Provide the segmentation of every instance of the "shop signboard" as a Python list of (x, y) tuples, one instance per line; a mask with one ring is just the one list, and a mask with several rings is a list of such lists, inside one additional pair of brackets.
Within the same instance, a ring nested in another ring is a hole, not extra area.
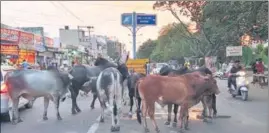
[(8, 55), (16, 55), (17, 57), (18, 53), (18, 46), (14, 45), (1, 45), (1, 54)]
[(34, 50), (20, 50), (19, 52), (19, 56), (18, 63), (21, 63), (24, 59), (29, 63), (34, 64), (35, 62), (35, 56), (36, 58), (35, 54), (36, 54)]
[(45, 47), (44, 46), (42, 36), (38, 35), (34, 35), (34, 40), (35, 50), (39, 52), (43, 52), (46, 51)]
[(21, 32), (20, 34), (19, 45), (20, 49), (31, 50), (35, 50), (34, 43), (34, 34), (25, 32)]
[(18, 45), (20, 34), (21, 33), (17, 30), (2, 28), (1, 29), (1, 45)]
[(226, 56), (242, 56), (242, 52), (243, 54), (242, 50), (242, 46), (227, 46), (226, 49)]
[(52, 47), (50, 48), (54, 47), (54, 40), (52, 38), (46, 37), (45, 38), (45, 45), (48, 47)]

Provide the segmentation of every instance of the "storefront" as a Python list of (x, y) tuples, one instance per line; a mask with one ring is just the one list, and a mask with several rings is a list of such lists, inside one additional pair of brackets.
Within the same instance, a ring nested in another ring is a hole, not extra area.
[(19, 48), (20, 48), (19, 52), (19, 56), (18, 63), (23, 63), (21, 62), (25, 59), (28, 63), (33, 64), (37, 63), (36, 62), (36, 54), (34, 44), (34, 34), (26, 32), (21, 31), (20, 35), (19, 44)]
[(18, 63), (22, 63), (24, 59), (29, 63), (31, 64), (35, 64), (36, 58), (36, 52), (33, 50), (19, 50), (19, 56)]
[(16, 30), (11, 29), (1, 28), (1, 46), (1, 61), (6, 60), (4, 61), (8, 60), (14, 64), (18, 58), (19, 53), (18, 49), (18, 45), (20, 34), (20, 32)]

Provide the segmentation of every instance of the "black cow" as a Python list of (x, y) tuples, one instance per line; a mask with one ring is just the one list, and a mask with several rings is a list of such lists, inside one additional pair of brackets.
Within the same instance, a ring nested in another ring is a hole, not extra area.
[[(81, 112), (81, 111), (77, 104), (76, 100), (78, 93), (79, 95), (79, 90), (82, 90), (82, 86), (88, 81), (95, 77), (98, 77), (101, 72), (102, 71), (107, 68), (111, 67), (116, 68), (120, 71), (124, 79), (126, 79), (128, 76), (128, 70), (126, 65), (124, 64), (117, 64), (110, 62), (107, 60), (101, 57), (98, 57), (94, 64), (96, 66), (80, 65), (73, 65), (75, 66), (71, 69), (70, 73), (73, 77), (72, 82), (72, 87), (70, 88), (72, 103), (72, 114), (76, 114), (77, 112)], [(94, 104), (97, 97), (96, 93), (92, 93), (94, 94), (93, 100), (91, 104), (91, 108), (94, 108)], [(92, 90), (96, 90), (96, 87), (95, 89)]]

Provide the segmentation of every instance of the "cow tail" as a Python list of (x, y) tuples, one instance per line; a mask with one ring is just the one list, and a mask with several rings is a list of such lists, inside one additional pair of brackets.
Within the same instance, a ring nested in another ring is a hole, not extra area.
[(101, 80), (103, 73), (104, 72), (101, 72), (98, 77), (96, 83), (96, 93), (100, 103), (101, 103), (101, 107), (103, 108), (106, 107), (102, 104), (106, 104), (102, 102), (104, 101), (102, 100), (100, 95), (101, 89)]
[(139, 84), (140, 84), (142, 80), (140, 78), (137, 83), (135, 85), (135, 103), (137, 108), (136, 112), (137, 118), (138, 123), (141, 124), (142, 122), (141, 114), (141, 110), (139, 110), (137, 99), (138, 93), (137, 95)]

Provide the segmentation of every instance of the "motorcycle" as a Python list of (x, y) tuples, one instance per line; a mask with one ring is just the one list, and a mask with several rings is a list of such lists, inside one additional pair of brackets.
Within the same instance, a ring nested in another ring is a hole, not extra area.
[(228, 78), (228, 74), (221, 71), (217, 71), (214, 75), (214, 77), (218, 78), (222, 80), (224, 80)]
[(231, 93), (232, 97), (241, 96), (242, 100), (245, 101), (248, 99), (248, 89), (249, 89), (248, 85), (249, 83), (247, 79), (246, 78), (246, 74), (244, 71), (240, 71), (235, 74), (236, 78), (232, 79), (235, 80), (236, 80), (236, 84), (237, 88), (236, 89), (234, 84), (232, 84), (230, 91), (230, 95)]

